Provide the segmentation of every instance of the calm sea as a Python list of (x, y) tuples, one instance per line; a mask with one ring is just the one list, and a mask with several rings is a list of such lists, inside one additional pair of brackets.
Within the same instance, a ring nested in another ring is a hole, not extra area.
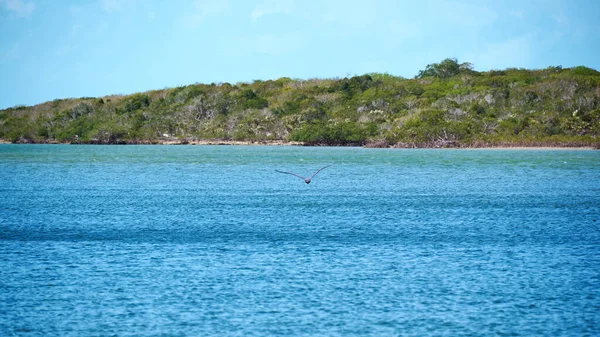
[[(410, 150), (314, 147), (0, 145), (0, 336), (141, 336), (443, 336), (599, 336), (600, 330), (600, 151), (582, 150)], [(276, 169), (307, 175), (328, 164), (308, 185), (295, 176), (276, 173)]]

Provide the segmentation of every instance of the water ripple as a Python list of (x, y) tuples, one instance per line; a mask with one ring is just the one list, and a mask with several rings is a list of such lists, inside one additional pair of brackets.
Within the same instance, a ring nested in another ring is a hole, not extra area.
[[(460, 336), (505, 335), (591, 336), (600, 334), (600, 162), (597, 151), (374, 150), (342, 148), (155, 146), (126, 147), (82, 146), (0, 146), (0, 291), (0, 335), (145, 335), (260, 336), (271, 335), (366, 336)], [(308, 172), (324, 163), (335, 163), (308, 185), (291, 177), (273, 174), (274, 167)]]

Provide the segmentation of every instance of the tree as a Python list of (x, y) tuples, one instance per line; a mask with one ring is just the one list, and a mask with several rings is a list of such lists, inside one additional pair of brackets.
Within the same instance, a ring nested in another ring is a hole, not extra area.
[(268, 107), (268, 100), (260, 97), (251, 89), (246, 89), (239, 94), (239, 99), (242, 103), (243, 109), (260, 109)]
[(448, 58), (439, 63), (428, 64), (425, 70), (421, 70), (417, 76), (417, 78), (431, 77), (444, 78), (448, 78), (456, 75), (460, 73), (461, 66), (465, 69), (472, 69), (472, 64), (468, 63), (464, 63), (460, 66), (456, 58)]
[(144, 94), (139, 94), (139, 93), (130, 96), (126, 98), (124, 106), (124, 112), (128, 113), (131, 112), (147, 107), (150, 105), (151, 101), (148, 95)]

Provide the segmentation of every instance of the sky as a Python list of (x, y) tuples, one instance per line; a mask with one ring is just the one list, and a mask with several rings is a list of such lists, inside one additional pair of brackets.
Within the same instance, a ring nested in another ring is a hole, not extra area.
[(339, 78), (376, 72), (412, 78), (429, 64), (452, 58), (473, 64), (475, 70), (484, 71), (513, 67), (535, 69), (557, 66), (570, 67), (582, 65), (600, 70), (600, 1), (592, 0), (300, 0), (72, 0), (0, 0), (0, 109), (22, 105), (33, 105), (56, 99), (128, 94), (197, 83), (239, 83), (288, 77), (296, 79)]

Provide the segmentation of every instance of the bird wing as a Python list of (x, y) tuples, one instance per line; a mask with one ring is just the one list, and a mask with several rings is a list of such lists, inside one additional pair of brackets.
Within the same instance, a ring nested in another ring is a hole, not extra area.
[(311, 179), (318, 173), (322, 170), (326, 168), (331, 166), (332, 165), (328, 165), (326, 166), (321, 168), (314, 173), (313, 174), (310, 178)]
[(293, 175), (304, 180), (306, 179), (306, 178), (292, 172), (288, 172), (277, 170), (275, 170), (275, 171), (280, 173)]

